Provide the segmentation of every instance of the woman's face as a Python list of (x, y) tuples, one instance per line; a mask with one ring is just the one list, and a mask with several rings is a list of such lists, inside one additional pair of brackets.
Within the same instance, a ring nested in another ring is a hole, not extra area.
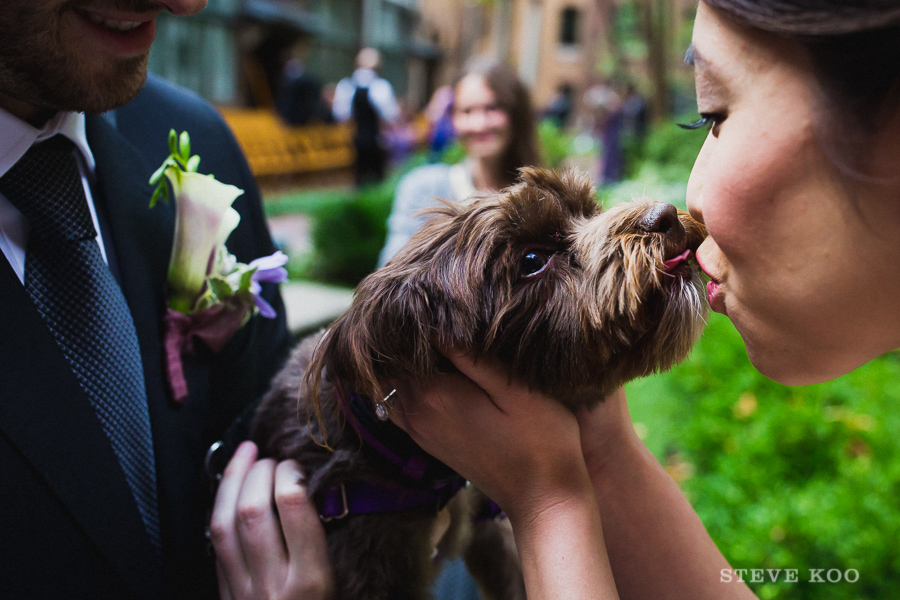
[(687, 190), (690, 212), (707, 225), (710, 235), (696, 253), (702, 267), (712, 278), (708, 290), (712, 308), (729, 316), (743, 337), (751, 360), (762, 373), (782, 383), (795, 385), (824, 381), (845, 373), (900, 344), (900, 177), (899, 115), (866, 147), (865, 174), (882, 180), (878, 183), (848, 176), (830, 160), (816, 125), (823, 114), (816, 100), (821, 97), (805, 51), (798, 43), (738, 26), (700, 2), (693, 37), (695, 71), (699, 112), (714, 122), (694, 167)]
[(508, 113), (499, 105), (495, 94), (482, 76), (472, 74), (464, 77), (456, 84), (453, 114), (453, 125), (458, 138), (469, 156), (478, 159), (497, 159), (505, 152), (512, 138), (512, 132)]

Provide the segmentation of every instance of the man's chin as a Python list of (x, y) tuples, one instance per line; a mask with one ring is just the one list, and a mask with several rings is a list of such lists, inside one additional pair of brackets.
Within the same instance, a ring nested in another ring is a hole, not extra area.
[(142, 88), (147, 78), (147, 56), (136, 58), (106, 73), (89, 75), (83, 71), (73, 71), (67, 76), (58, 76), (38, 83), (41, 86), (29, 91), (33, 93), (18, 96), (20, 100), (31, 104), (43, 112), (49, 111), (54, 112), (62, 111), (83, 112), (89, 114), (103, 113), (125, 105), (133, 99)]
[(119, 69), (117, 75), (110, 77), (97, 78), (84, 88), (80, 93), (68, 95), (57, 110), (66, 110), (91, 114), (97, 114), (109, 111), (122, 106), (133, 100), (145, 83), (147, 76), (147, 58), (142, 56), (139, 63), (127, 68)]

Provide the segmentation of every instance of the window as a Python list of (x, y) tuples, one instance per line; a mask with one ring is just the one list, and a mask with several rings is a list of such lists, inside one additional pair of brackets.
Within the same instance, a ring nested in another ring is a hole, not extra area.
[(578, 35), (580, 16), (580, 12), (578, 8), (570, 6), (563, 9), (561, 14), (560, 37), (560, 44), (571, 46), (578, 44)]

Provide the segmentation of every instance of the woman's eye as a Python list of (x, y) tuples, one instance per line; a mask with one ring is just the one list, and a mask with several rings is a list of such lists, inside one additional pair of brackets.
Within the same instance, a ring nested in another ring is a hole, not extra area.
[(705, 128), (710, 128), (715, 136), (717, 135), (717, 131), (714, 130), (725, 120), (725, 115), (721, 113), (700, 113), (700, 119), (691, 123), (679, 123), (678, 126), (687, 130), (697, 130)]
[(522, 275), (526, 277), (534, 275), (542, 271), (548, 263), (549, 258), (546, 253), (539, 251), (528, 251), (522, 259), (521, 268)]

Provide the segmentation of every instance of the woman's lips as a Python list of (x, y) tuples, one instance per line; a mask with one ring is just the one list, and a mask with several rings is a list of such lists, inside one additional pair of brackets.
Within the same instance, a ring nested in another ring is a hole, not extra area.
[(705, 267), (699, 253), (696, 258), (701, 270), (711, 279), (707, 284), (707, 294), (709, 306), (713, 311), (726, 314), (721, 282)]
[(721, 292), (721, 285), (717, 282), (711, 279), (707, 284), (707, 292), (708, 302), (711, 310), (724, 314), (726, 314), (724, 303)]

